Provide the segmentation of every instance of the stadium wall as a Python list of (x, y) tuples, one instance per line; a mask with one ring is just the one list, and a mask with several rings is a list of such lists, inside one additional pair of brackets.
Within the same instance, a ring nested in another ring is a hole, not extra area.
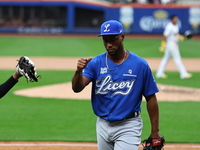
[(99, 32), (99, 27), (101, 23), (107, 20), (114, 19), (121, 21), (124, 25), (126, 33), (133, 34), (162, 34), (163, 30), (165, 26), (169, 21), (170, 15), (176, 14), (179, 16), (180, 20), (179, 24), (180, 28), (180, 32), (183, 33), (188, 29), (192, 30), (199, 35), (200, 29), (199, 27), (200, 23), (200, 6), (183, 5), (156, 5), (134, 4), (113, 4), (106, 2), (100, 2), (88, 0), (89, 1), (73, 0), (75, 1), (65, 0), (54, 1), (48, 0), (33, 0), (29, 1), (21, 0), (22, 1), (10, 0), (4, 1), (0, 0), (0, 33), (28, 33), (26, 34), (35, 33), (59, 34), (68, 33), (79, 33), (95, 34)]

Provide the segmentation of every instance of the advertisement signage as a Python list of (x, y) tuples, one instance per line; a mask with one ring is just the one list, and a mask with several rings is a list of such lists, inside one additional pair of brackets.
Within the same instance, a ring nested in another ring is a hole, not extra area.
[(134, 11), (134, 24), (132, 24), (132, 29), (133, 33), (156, 33), (154, 34), (162, 33), (166, 25), (170, 20), (170, 16), (174, 15), (174, 14), (178, 15), (179, 19), (179, 23), (180, 33), (182, 33), (188, 30), (188, 9), (179, 9), (181, 10), (173, 9), (159, 9), (151, 8), (147, 9), (135, 8)]

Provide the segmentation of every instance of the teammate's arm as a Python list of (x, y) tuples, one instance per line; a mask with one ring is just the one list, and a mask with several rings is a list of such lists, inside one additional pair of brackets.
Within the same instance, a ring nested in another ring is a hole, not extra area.
[(155, 94), (145, 97), (147, 102), (147, 110), (150, 118), (151, 126), (151, 132), (150, 137), (152, 138), (156, 138), (160, 137), (159, 130), (159, 111), (156, 95)]
[(165, 41), (166, 43), (167, 37), (166, 35), (165, 35), (163, 35), (163, 41)]
[(2, 84), (0, 84), (0, 98), (2, 98), (18, 81), (18, 79), (22, 76), (17, 72), (15, 72), (7, 81)]
[(76, 69), (75, 73), (72, 78), (72, 87), (73, 91), (77, 93), (77, 92), (81, 92), (85, 87), (85, 86), (89, 84), (90, 80), (86, 77), (82, 75), (82, 73), (83, 69), (87, 66), (88, 62), (93, 58), (87, 58), (89, 59), (84, 58), (80, 58), (78, 61), (77, 66), (77, 71)]

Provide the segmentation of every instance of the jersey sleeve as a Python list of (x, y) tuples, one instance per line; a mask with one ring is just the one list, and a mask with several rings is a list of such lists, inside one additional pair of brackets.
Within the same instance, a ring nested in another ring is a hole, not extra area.
[(90, 81), (93, 81), (94, 75), (94, 66), (93, 68), (94, 64), (94, 62), (92, 59), (87, 65), (85, 69), (83, 71), (82, 75), (87, 77)]
[(15, 85), (18, 81), (13, 78), (13, 76), (11, 76), (7, 81), (2, 84), (0, 84), (0, 98), (1, 98)]
[(167, 25), (163, 33), (164, 36), (169, 36), (171, 31), (170, 25)]
[(147, 65), (143, 75), (144, 81), (143, 89), (143, 93), (141, 93), (145, 96), (148, 96), (156, 93), (159, 92), (158, 88), (156, 84), (156, 82), (153, 76), (150, 68), (148, 64)]

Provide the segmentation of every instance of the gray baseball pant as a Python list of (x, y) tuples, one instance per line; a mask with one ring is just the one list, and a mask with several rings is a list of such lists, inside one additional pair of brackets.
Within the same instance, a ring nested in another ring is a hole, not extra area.
[(139, 117), (132, 118), (114, 122), (110, 122), (98, 117), (96, 124), (97, 137), (98, 145), (98, 150), (138, 150), (139, 146), (139, 145), (141, 142), (141, 138), (140, 138), (142, 131), (143, 124), (142, 121), (141, 116), (137, 116)]

